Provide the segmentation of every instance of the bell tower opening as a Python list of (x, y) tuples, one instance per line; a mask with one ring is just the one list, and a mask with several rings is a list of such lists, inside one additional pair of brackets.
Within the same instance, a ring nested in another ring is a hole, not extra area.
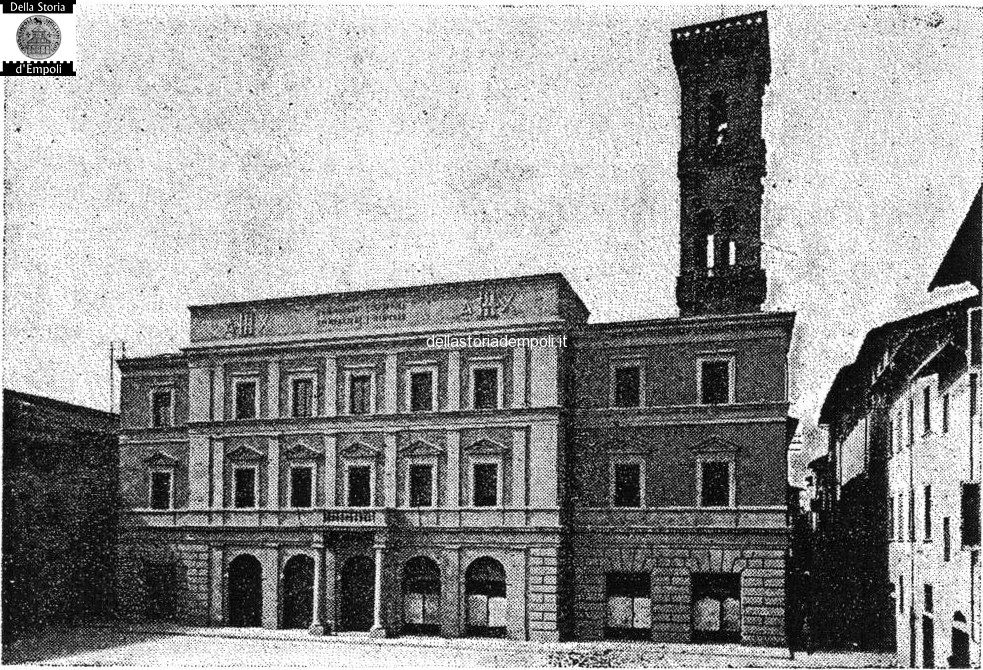
[(762, 98), (771, 77), (767, 14), (759, 12), (673, 30), (672, 53), (681, 89), (681, 144), (679, 154), (681, 263), (676, 292), (681, 316), (746, 313), (760, 311), (766, 296), (766, 277), (760, 261), (762, 180), (766, 173), (765, 143), (762, 134)]

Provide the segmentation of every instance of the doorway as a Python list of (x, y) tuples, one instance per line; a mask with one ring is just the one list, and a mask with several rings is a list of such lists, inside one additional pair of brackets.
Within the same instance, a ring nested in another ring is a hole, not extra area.
[(314, 561), (310, 556), (299, 554), (290, 558), (284, 567), (283, 588), (283, 617), (282, 628), (287, 629), (306, 629), (311, 626), (313, 615), (314, 583)]
[(374, 616), (374, 585), (375, 563), (373, 559), (363, 556), (357, 556), (349, 559), (344, 565), (341, 576), (340, 593), (340, 607), (339, 630), (354, 631), (369, 631), (373, 624)]
[(262, 568), (258, 559), (248, 554), (239, 555), (230, 563), (228, 572), (229, 586), (229, 624), (234, 627), (258, 627), (262, 625)]

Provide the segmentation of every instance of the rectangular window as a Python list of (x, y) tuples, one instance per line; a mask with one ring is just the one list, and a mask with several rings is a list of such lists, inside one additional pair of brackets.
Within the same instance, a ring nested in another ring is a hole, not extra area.
[(934, 593), (933, 586), (929, 584), (924, 584), (924, 597), (923, 610), (927, 613), (934, 613)]
[(900, 451), (902, 446), (903, 414), (899, 412), (896, 422), (896, 447), (897, 451)]
[(942, 400), (942, 432), (949, 432), (950, 401), (950, 397), (949, 393), (944, 393)]
[(498, 466), (494, 463), (478, 463), (473, 465), (473, 507), (492, 507), (498, 505)]
[(476, 368), (473, 372), (473, 407), (476, 409), (495, 409), (499, 407), (499, 377), (497, 368)]
[(943, 517), (943, 560), (948, 563), (951, 559), (951, 540), (950, 517)]
[(928, 542), (932, 540), (932, 487), (928, 484), (924, 489), (924, 541)]
[(963, 548), (979, 546), (981, 526), (980, 517), (980, 483), (971, 482), (962, 484), (961, 507), (961, 543)]
[(353, 415), (363, 415), (371, 413), (372, 407), (372, 375), (369, 373), (352, 373), (349, 378), (349, 413)]
[(257, 472), (255, 468), (250, 467), (246, 468), (241, 467), (234, 470), (234, 506), (237, 508), (255, 508), (257, 503), (256, 498), (256, 478)]
[(292, 416), (297, 417), (311, 417), (313, 414), (313, 380), (309, 378), (300, 378), (292, 380)]
[(434, 407), (433, 396), (433, 373), (430, 371), (418, 371), (410, 373), (410, 408), (412, 412), (433, 411)]
[(889, 452), (894, 452), (897, 446), (895, 442), (894, 435), (894, 420), (890, 420), (890, 425), (888, 438), (889, 442)]
[(693, 642), (740, 642), (742, 613), (740, 580), (741, 576), (735, 573), (691, 573), (692, 610), (691, 614)]
[(904, 579), (903, 575), (899, 575), (898, 600), (899, 611), (903, 612), (904, 610), (905, 595), (904, 586)]
[(651, 576), (647, 573), (612, 572), (606, 575), (607, 612), (605, 630), (605, 638), (612, 639), (646, 640), (651, 638), (652, 631)]
[(983, 337), (981, 337), (981, 315), (983, 312), (979, 309), (975, 309), (970, 312), (970, 361), (971, 365), (981, 365), (983, 362)]
[(310, 466), (296, 466), (291, 468), (290, 472), (291, 476), (290, 488), (291, 502), (291, 507), (298, 508), (307, 508), (312, 507), (313, 479), (313, 468)]
[(701, 404), (725, 404), (730, 402), (730, 361), (702, 361), (700, 385), (701, 395)]
[(236, 420), (254, 419), (257, 415), (257, 382), (253, 381), (235, 381), (235, 416)]
[(152, 427), (170, 427), (172, 424), (172, 394), (170, 390), (164, 389), (152, 391)]
[(371, 465), (350, 465), (347, 469), (347, 503), (349, 507), (368, 507), (372, 505), (371, 484)]
[(888, 516), (888, 538), (892, 540), (895, 538), (895, 497), (891, 496), (889, 499)]
[(614, 381), (615, 385), (614, 392), (614, 405), (617, 407), (635, 407), (640, 406), (640, 368), (636, 366), (617, 367), (614, 371)]
[(168, 471), (152, 471), (150, 477), (150, 492), (149, 501), (151, 509), (171, 509), (172, 505), (172, 473)]
[(613, 465), (614, 484), (613, 491), (613, 503), (615, 507), (628, 507), (635, 508), (641, 506), (641, 482), (642, 476), (640, 463), (618, 463)]
[(915, 491), (911, 490), (908, 499), (908, 538), (909, 542), (915, 542)]
[(730, 462), (712, 461), (705, 461), (700, 463), (701, 471), (701, 480), (700, 503), (702, 507), (726, 507), (730, 505), (730, 491), (731, 487)]
[(923, 432), (926, 434), (930, 433), (932, 429), (931, 414), (931, 388), (926, 386), (923, 390)]
[(969, 375), (970, 395), (970, 416), (975, 418), (978, 408), (978, 384), (979, 386), (978, 376), (975, 372)]
[(905, 503), (903, 495), (899, 495), (898, 502), (898, 507), (897, 522), (898, 524), (896, 537), (899, 542), (904, 542), (904, 519)]
[(909, 398), (908, 407), (908, 441), (909, 445), (913, 443), (914, 439), (914, 402), (913, 398)]
[(409, 470), (409, 503), (411, 507), (433, 507), (433, 469), (432, 465), (426, 464), (411, 464)]

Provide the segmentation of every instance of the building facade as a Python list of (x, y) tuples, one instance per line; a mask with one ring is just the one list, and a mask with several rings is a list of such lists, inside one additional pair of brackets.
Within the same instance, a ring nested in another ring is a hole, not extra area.
[(118, 441), (119, 417), (115, 414), (6, 389), (3, 393), (3, 605), (3, 643), (34, 634), (52, 625), (110, 616), (114, 605), (112, 568), (119, 501), (116, 495), (119, 462)]
[(673, 641), (730, 641), (775, 645), (784, 643), (786, 450), (789, 440), (787, 361), (794, 314), (761, 311), (766, 281), (760, 262), (761, 179), (765, 169), (760, 107), (769, 71), (767, 17), (760, 13), (672, 31), (672, 49), (682, 88), (680, 318), (591, 325), (588, 309), (559, 274), (191, 307), (190, 345), (179, 354), (121, 360), (123, 425), (121, 455), (127, 525), (120, 551), (119, 590), (130, 615), (170, 617), (201, 624), (369, 631), (376, 635), (502, 636), (522, 640), (627, 638)]
[[(980, 390), (979, 193), (932, 287), (968, 282), (976, 286), (977, 295), (880, 326), (868, 334), (854, 362), (840, 370), (828, 394), (819, 421), (829, 429), (829, 452), (815, 461), (818, 523), (815, 552), (816, 611), (839, 611), (840, 617), (822, 617), (821, 636), (830, 643), (852, 642), (867, 648), (897, 648), (899, 661), (914, 667), (980, 667), (980, 586), (979, 549), (980, 415), (977, 398)], [(975, 265), (965, 262), (973, 253), (976, 248)]]
[[(888, 463), (889, 569), (893, 587), (898, 657), (913, 667), (982, 667), (981, 632), (983, 621), (983, 574), (980, 563), (981, 527), (980, 487), (983, 471), (983, 424), (979, 405), (981, 386), (981, 308), (979, 295), (948, 308), (916, 336), (921, 350), (911, 356), (917, 365), (887, 411), (891, 450)], [(970, 282), (980, 289), (980, 192), (930, 287)], [(902, 354), (913, 347), (901, 347)]]

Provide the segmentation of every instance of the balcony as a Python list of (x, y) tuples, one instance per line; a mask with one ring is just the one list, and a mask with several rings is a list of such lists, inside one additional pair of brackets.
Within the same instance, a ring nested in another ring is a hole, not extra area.
[(166, 510), (144, 509), (133, 509), (126, 513), (126, 525), (133, 527), (190, 528), (220, 527), (285, 528), (303, 528), (312, 529), (329, 527), (336, 528), (356, 527), (361, 528), (378, 528), (387, 526), (389, 511), (385, 508), (323, 508), (301, 509), (266, 509), (215, 508), (202, 510), (180, 509)]
[(758, 529), (771, 530), (786, 530), (786, 511), (784, 507), (770, 507), (707, 508), (691, 507), (669, 507), (630, 509), (605, 507), (581, 508), (574, 511), (575, 524), (579, 529), (588, 530), (594, 528), (633, 528), (659, 530), (729, 529), (748, 530)]
[(400, 508), (396, 509), (379, 507), (367, 508), (334, 507), (305, 509), (255, 509), (221, 508), (200, 510), (178, 509), (170, 510), (134, 509), (126, 512), (126, 525), (133, 527), (162, 528), (217, 528), (221, 527), (330, 529), (359, 528), (369, 529), (393, 526), (405, 528), (436, 529), (476, 528), (501, 529), (540, 527), (557, 528), (559, 524), (559, 511), (554, 508)]

